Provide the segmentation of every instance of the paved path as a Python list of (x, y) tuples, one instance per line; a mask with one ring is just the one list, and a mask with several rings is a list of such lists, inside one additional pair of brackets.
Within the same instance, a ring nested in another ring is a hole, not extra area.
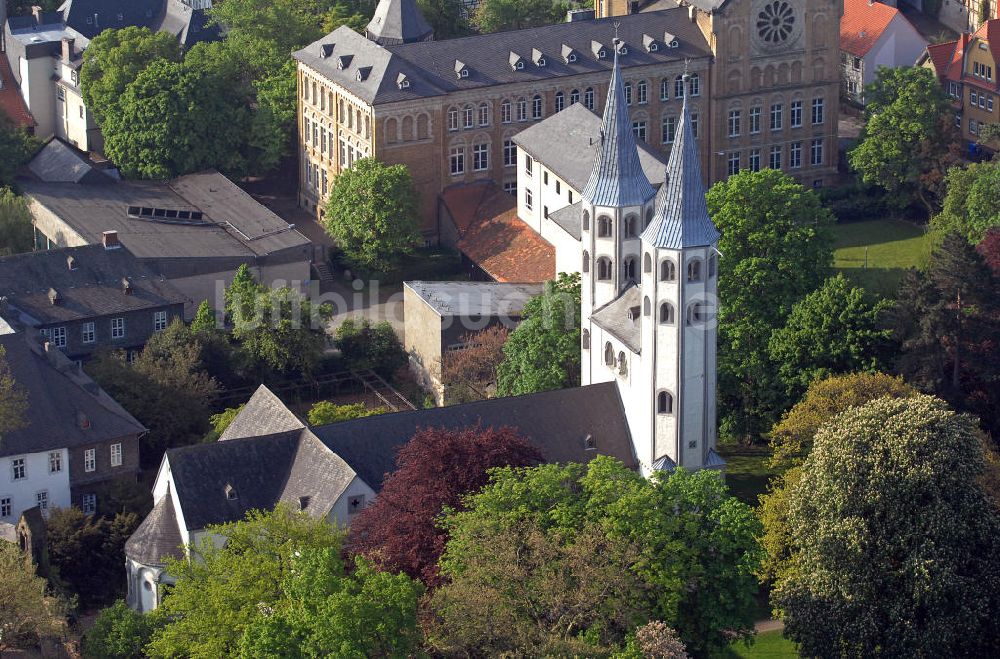
[(766, 620), (757, 621), (754, 626), (756, 634), (785, 629), (784, 628), (784, 624), (782, 620), (774, 619), (768, 619)]

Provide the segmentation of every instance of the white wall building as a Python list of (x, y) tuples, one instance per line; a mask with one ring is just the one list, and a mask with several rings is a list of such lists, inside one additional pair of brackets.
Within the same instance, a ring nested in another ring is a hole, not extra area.
[(847, 95), (860, 104), (864, 104), (864, 87), (874, 81), (879, 67), (893, 67), (913, 66), (926, 48), (927, 41), (897, 8), (872, 0), (845, 0), (841, 24), (840, 44), (842, 75)]
[(0, 464), (5, 463), (3, 476), (0, 476), (0, 522), (16, 523), (22, 512), (37, 505), (45, 513), (52, 507), (67, 507), (71, 505), (68, 450), (63, 447), (39, 452), (8, 455), (0, 459)]

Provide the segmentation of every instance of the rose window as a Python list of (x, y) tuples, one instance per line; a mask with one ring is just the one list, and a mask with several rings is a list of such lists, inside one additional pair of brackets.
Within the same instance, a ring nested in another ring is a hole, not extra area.
[(757, 27), (758, 33), (763, 42), (770, 45), (776, 45), (785, 42), (792, 33), (795, 25), (795, 16), (793, 10), (787, 2), (776, 0), (763, 6), (757, 15)]

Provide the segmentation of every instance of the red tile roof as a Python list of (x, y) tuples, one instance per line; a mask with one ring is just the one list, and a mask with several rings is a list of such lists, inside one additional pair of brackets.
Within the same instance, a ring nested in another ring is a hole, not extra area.
[(36, 126), (36, 122), (25, 104), (5, 54), (0, 53), (0, 112), (6, 114), (15, 125), (30, 130)]
[(958, 41), (949, 41), (944, 43), (928, 45), (927, 50), (928, 56), (932, 63), (934, 68), (935, 74), (941, 77), (947, 76), (950, 63)]
[(895, 8), (875, 1), (869, 4), (869, 0), (844, 0), (844, 11), (841, 19), (840, 32), (840, 49), (859, 57), (864, 57), (879, 39), (890, 23), (900, 12)]
[(986, 40), (988, 43), (990, 51), (995, 63), (1000, 67), (1000, 19), (992, 19), (982, 24), (973, 36)]
[[(499, 282), (541, 283), (555, 278), (555, 251), (553, 246), (516, 216), (516, 199), (494, 186), (492, 181), (443, 191), (442, 198), (447, 205), (461, 234), (461, 238), (456, 245), (461, 252), (492, 278)], [(464, 214), (458, 215), (460, 209)]]

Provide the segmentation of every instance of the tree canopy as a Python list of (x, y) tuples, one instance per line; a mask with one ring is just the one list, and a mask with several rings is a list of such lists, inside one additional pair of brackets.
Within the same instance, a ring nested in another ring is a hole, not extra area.
[(481, 0), (471, 16), (471, 23), (482, 33), (496, 32), (520, 29), (556, 23), (562, 21), (569, 7), (567, 3), (544, 0)]
[(344, 252), (348, 260), (356, 266), (372, 271), (385, 272), (391, 270), (401, 256), (410, 253), (418, 241), (417, 193), (408, 170), (404, 165), (387, 165), (373, 158), (363, 158), (334, 178), (325, 209), (325, 225), (327, 232)]
[(29, 252), (33, 249), (34, 237), (32, 217), (23, 198), (14, 194), (9, 188), (0, 188), (0, 256)]
[(805, 656), (985, 656), (1000, 643), (1000, 625), (995, 614), (1000, 602), (1000, 579), (994, 567), (1000, 562), (1000, 520), (979, 480), (985, 468), (983, 444), (974, 420), (949, 410), (945, 403), (928, 395), (905, 399), (884, 398), (847, 411), (820, 429), (790, 495), (787, 512), (790, 544), (790, 569), (776, 581), (771, 599), (784, 614), (785, 634), (798, 643)]
[(511, 332), (503, 348), (504, 357), (497, 370), (497, 394), (502, 397), (576, 386), (580, 383), (581, 322), (580, 281), (579, 274), (560, 273), (556, 280), (546, 283), (543, 293), (529, 300), (523, 308), (521, 323)]
[(307, 416), (310, 427), (329, 424), (347, 420), (377, 415), (389, 411), (381, 407), (369, 409), (364, 402), (338, 405), (328, 401), (316, 402), (310, 409)]
[(32, 157), (38, 146), (38, 141), (25, 130), (14, 125), (5, 113), (0, 113), (0, 153), (5, 154), (0, 160), (0, 188), (8, 187), (14, 185), (14, 179), (20, 167)]
[(117, 600), (110, 606), (102, 610), (95, 619), (93, 625), (83, 636), (81, 649), (84, 659), (145, 659), (144, 647), (148, 643), (155, 628), (154, 616), (147, 616), (133, 610), (122, 600)]
[(439, 584), (438, 559), (448, 536), (437, 524), (443, 509), (461, 509), (463, 496), (477, 490), (488, 481), (488, 469), (512, 465), (517, 467), (537, 464), (542, 458), (538, 450), (510, 428), (485, 428), (472, 427), (462, 430), (431, 428), (418, 431), (399, 451), (396, 459), (397, 469), (388, 477), (375, 501), (363, 510), (351, 524), (348, 547), (353, 552), (364, 556), (383, 569), (391, 572), (402, 571), (430, 585)]
[(407, 363), (407, 356), (396, 332), (388, 321), (381, 321), (374, 324), (367, 318), (346, 318), (335, 332), (335, 342), (349, 368), (356, 370), (371, 369), (384, 378), (390, 377)]
[(709, 211), (722, 235), (718, 247), (724, 257), (719, 260), (718, 291), (720, 300), (718, 340), (718, 364), (720, 420), (723, 433), (744, 439), (751, 439), (767, 430), (784, 405), (785, 396), (768, 353), (768, 346), (772, 332), (783, 326), (795, 303), (818, 287), (827, 276), (832, 260), (832, 216), (821, 204), (817, 196), (780, 171), (768, 169), (757, 172), (744, 171), (712, 186), (706, 195)]
[(964, 167), (953, 167), (947, 171), (946, 190), (942, 211), (932, 219), (932, 226), (937, 234), (942, 237), (949, 233), (958, 233), (974, 244), (979, 243), (991, 228), (1000, 227), (1000, 163), (992, 161), (977, 163), (971, 163)]
[(26, 422), (25, 415), (28, 403), (26, 392), (17, 383), (13, 377), (6, 356), (6, 348), (0, 344), (0, 444), (6, 433), (13, 432), (25, 426)]
[(35, 647), (42, 638), (61, 635), (65, 629), (65, 604), (49, 594), (46, 581), (35, 574), (34, 566), (24, 555), (15, 543), (0, 540), (0, 573), (4, 574), (0, 582), (0, 651)]

